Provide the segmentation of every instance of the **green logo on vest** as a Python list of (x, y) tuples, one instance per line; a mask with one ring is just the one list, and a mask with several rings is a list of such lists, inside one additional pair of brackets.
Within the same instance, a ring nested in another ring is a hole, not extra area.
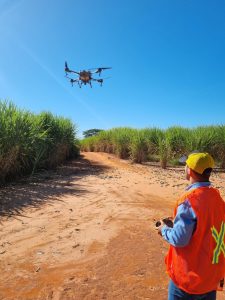
[(214, 250), (212, 264), (218, 264), (219, 260), (219, 257), (222, 250), (223, 253), (225, 257), (225, 247), (224, 240), (225, 230), (225, 226), (224, 222), (222, 222), (220, 231), (219, 234), (214, 226), (211, 229), (213, 238), (215, 239), (216, 243), (216, 248)]

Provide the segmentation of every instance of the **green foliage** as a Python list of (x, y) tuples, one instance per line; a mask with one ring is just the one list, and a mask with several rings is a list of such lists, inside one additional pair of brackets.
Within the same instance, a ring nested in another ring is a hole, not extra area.
[(210, 153), (212, 154), (213, 153), (214, 143), (215, 145), (216, 132), (218, 129), (218, 127), (212, 126), (201, 126), (192, 130), (191, 148), (194, 150), (196, 149), (203, 152), (205, 151)]
[(178, 164), (178, 158), (182, 155), (186, 154), (186, 155), (195, 150), (209, 152), (214, 158), (220, 166), (225, 167), (225, 125), (218, 126), (201, 126), (194, 128), (185, 128), (178, 126), (174, 126), (164, 130), (157, 128), (134, 129), (130, 128), (114, 128), (110, 130), (100, 132), (97, 136), (81, 140), (81, 147), (82, 151), (99, 151), (117, 154), (121, 158), (128, 158), (135, 162), (140, 163), (144, 161), (156, 161), (160, 160), (160, 164), (164, 169), (169, 163)]
[(12, 102), (0, 101), (0, 178), (0, 182), (3, 182), (7, 179), (24, 174), (33, 174), (36, 169), (54, 167), (61, 163), (66, 159), (74, 155), (74, 153), (78, 154), (78, 143), (75, 137), (76, 133), (76, 129), (70, 120), (61, 117), (57, 117), (48, 112), (44, 112), (38, 115), (17, 108)]
[(168, 166), (167, 165), (171, 152), (171, 146), (168, 139), (167, 138), (165, 133), (165, 136), (159, 140), (159, 150), (160, 164), (163, 169), (164, 169)]
[(212, 146), (212, 155), (218, 160), (221, 167), (224, 168), (225, 168), (225, 125), (220, 125), (222, 126), (218, 126), (214, 134), (214, 142)]
[(141, 131), (135, 130), (137, 131), (133, 133), (132, 138), (130, 144), (130, 158), (131, 158), (133, 162), (140, 163), (141, 163), (144, 161), (146, 161), (147, 154), (148, 152), (147, 141), (146, 139), (143, 131)]
[(178, 126), (174, 126), (167, 129), (165, 133), (167, 142), (169, 144), (170, 150), (170, 156), (173, 158), (181, 155), (185, 152), (186, 152), (189, 147), (189, 141), (191, 134), (191, 130), (186, 128), (183, 128)]
[(135, 130), (134, 129), (123, 127), (125, 128), (116, 128), (112, 129), (112, 142), (115, 147), (114, 150), (116, 155), (122, 159), (129, 158), (130, 150), (130, 146), (133, 134), (134, 134)]
[(142, 134), (144, 137), (147, 148), (147, 154), (149, 155), (153, 155), (158, 153), (159, 151), (159, 141), (164, 137), (164, 133), (163, 130), (156, 128), (147, 128), (141, 130)]

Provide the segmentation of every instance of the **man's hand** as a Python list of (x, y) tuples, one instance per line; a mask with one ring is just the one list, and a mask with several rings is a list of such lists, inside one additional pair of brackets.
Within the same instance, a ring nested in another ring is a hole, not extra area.
[(158, 232), (159, 235), (162, 236), (162, 227), (165, 225), (164, 224), (160, 225), (160, 226), (156, 228)]
[(173, 226), (173, 218), (172, 217), (169, 217), (162, 219), (162, 222), (167, 226), (172, 228)]
[(159, 235), (162, 236), (162, 227), (165, 225), (162, 219), (161, 219), (155, 223), (156, 229)]
[(168, 218), (161, 219), (155, 223), (156, 229), (157, 230), (159, 235), (162, 236), (162, 227), (165, 225), (172, 228), (173, 226), (173, 218), (171, 217), (166, 217)]

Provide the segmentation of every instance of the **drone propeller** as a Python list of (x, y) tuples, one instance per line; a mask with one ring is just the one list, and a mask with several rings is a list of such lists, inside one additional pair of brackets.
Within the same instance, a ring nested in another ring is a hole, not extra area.
[(98, 72), (100, 77), (102, 71), (107, 69), (111, 69), (111, 67), (105, 67), (103, 68), (98, 68), (96, 72), (97, 74)]
[(67, 63), (65, 60), (65, 71), (67, 76), (67, 73), (74, 73), (79, 75), (80, 73), (76, 71), (74, 71), (70, 69), (69, 68)]
[(69, 70), (68, 65), (66, 61), (65, 62), (65, 70), (66, 74), (68, 72), (70, 72), (70, 68)]
[(102, 87), (103, 82), (105, 79), (109, 79), (111, 77), (107, 77), (107, 78), (96, 79), (92, 78), (92, 80), (99, 82)]
[(99, 73), (99, 77), (100, 76), (102, 71), (107, 69), (111, 69), (111, 67), (102, 67), (98, 68), (93, 68), (88, 70), (92, 71), (90, 70), (96, 70), (94, 71), (92, 72), (94, 73)]
[(103, 79), (92, 79), (98, 82), (98, 84), (99, 82), (101, 87), (103, 83)]

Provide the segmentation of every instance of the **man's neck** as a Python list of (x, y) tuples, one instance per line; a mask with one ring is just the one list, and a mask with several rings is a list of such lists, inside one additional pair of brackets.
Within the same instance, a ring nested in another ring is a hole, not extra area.
[(199, 182), (209, 182), (209, 180), (198, 180), (191, 177), (190, 178), (189, 182), (190, 180), (190, 184), (193, 184)]

